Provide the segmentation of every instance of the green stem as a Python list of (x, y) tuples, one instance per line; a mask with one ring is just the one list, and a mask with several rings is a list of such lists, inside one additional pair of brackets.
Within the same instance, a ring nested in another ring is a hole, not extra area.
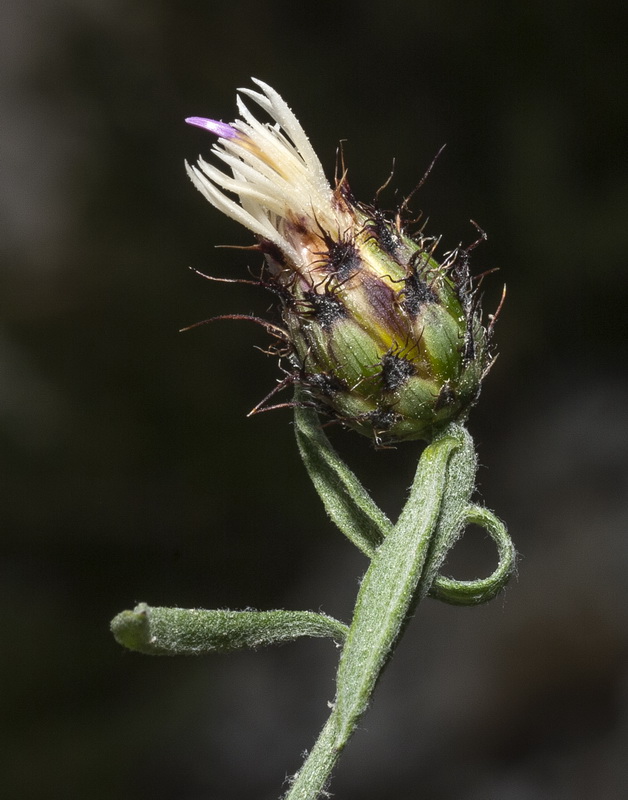
[[(336, 762), (368, 706), (377, 683), (405, 627), (420, 600), (429, 595), (450, 603), (473, 605), (492, 599), (505, 585), (515, 568), (515, 551), (504, 525), (490, 510), (469, 503), (474, 487), (476, 459), (472, 440), (464, 427), (452, 423), (423, 450), (407, 503), (394, 527), (332, 447), (313, 410), (298, 407), (295, 415), (297, 439), (303, 460), (330, 517), (357, 547), (371, 559), (359, 591), (350, 628), (325, 615), (304, 611), (253, 611), (207, 610), (151, 607), (143, 603), (116, 616), (111, 626), (116, 639), (127, 648), (155, 655), (196, 654), (227, 651), (282, 642), (304, 636), (322, 636), (345, 642), (338, 667), (335, 703), (321, 734), (294, 780), (284, 800), (316, 800), (324, 794)], [(469, 522), (484, 527), (497, 545), (498, 565), (490, 577), (462, 582), (439, 574), (448, 552)]]
[(305, 760), (300, 770), (293, 778), (293, 782), (285, 800), (315, 800), (323, 794), (342, 749), (337, 743), (338, 737), (338, 714), (335, 708), (331, 713), (320, 734), (313, 748)]
[(464, 428), (453, 424), (422, 453), (409, 498), (396, 525), (377, 549), (360, 587), (353, 619), (338, 667), (336, 701), (331, 715), (313, 749), (295, 778), (285, 800), (316, 800), (326, 788), (334, 765), (369, 703), (375, 686), (414, 607), (428, 592), (448, 552), (458, 537), (466, 520), (470, 495), (473, 491), (476, 461), (471, 439)]

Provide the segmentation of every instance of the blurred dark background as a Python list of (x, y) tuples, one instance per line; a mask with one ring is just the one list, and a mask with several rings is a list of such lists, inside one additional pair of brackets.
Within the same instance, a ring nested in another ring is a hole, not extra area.
[[(275, 800), (327, 715), (338, 652), (326, 641), (304, 641), (272, 650), (198, 659), (157, 659), (122, 651), (107, 631), (110, 617), (137, 602), (197, 607), (320, 608), (347, 621), (366, 561), (328, 522), (296, 454), (289, 412), (244, 417), (277, 379), (276, 364), (254, 349), (269, 340), (252, 325), (224, 322), (179, 335), (178, 328), (222, 312), (267, 313), (269, 298), (251, 287), (211, 284), (188, 269), (241, 277), (257, 257), (215, 245), (251, 243), (251, 236), (207, 205), (185, 176), (182, 162), (209, 150), (211, 137), (182, 123), (189, 114), (233, 120), (236, 88), (259, 76), (280, 91), (299, 117), (331, 177), (338, 140), (343, 139), (355, 195), (368, 202), (396, 162), (395, 180), (382, 201), (391, 207), (416, 184), (441, 144), (449, 145), (413, 204), (429, 216), (429, 232), (443, 235), (443, 251), (475, 239), (472, 217), (490, 234), (473, 258), (475, 272), (500, 268), (485, 284), (485, 309), (494, 310), (506, 281), (509, 295), (496, 332), (500, 355), (469, 424), (479, 447), (481, 496), (509, 525), (521, 555), (519, 575), (504, 595), (484, 608), (455, 609), (428, 600), (420, 610), (379, 687), (375, 703), (340, 764), (332, 789), (338, 798), (461, 800), (620, 798), (628, 792), (628, 612), (625, 592), (628, 569), (628, 382), (626, 374), (627, 214), (625, 4), (617, 2), (332, 2), (148, 0), (5, 0), (0, 9), (0, 304), (0, 435), (2, 444), (1, 705), (4, 797), (181, 800)], [(333, 439), (390, 514), (400, 506), (420, 449), (417, 443), (378, 453), (355, 434), (338, 432)], [(494, 553), (482, 533), (471, 530), (449, 562), (460, 578), (488, 573)]]

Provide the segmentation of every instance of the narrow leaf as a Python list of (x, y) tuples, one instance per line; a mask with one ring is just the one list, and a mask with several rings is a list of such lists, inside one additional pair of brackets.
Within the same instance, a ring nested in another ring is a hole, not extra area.
[[(306, 407), (296, 407), (295, 412), (295, 424), (297, 443), (304, 463), (329, 516), (338, 527), (362, 552), (371, 557), (392, 527), (392, 523), (374, 502), (360, 481), (341, 459), (329, 441), (321, 426), (315, 411)], [(297, 402), (301, 399), (297, 393)]]
[[(368, 703), (376, 682), (398, 638), (419, 593), (417, 588), (430, 567), (433, 540), (450, 492), (457, 496), (456, 478), (462, 477), (465, 485), (463, 491), (466, 496), (466, 470), (456, 467), (453, 471), (449, 469), (459, 449), (468, 458), (461, 431), (457, 426), (450, 425), (445, 435), (428, 445), (421, 456), (409, 498), (394, 528), (377, 550), (361, 584), (353, 619), (338, 668), (336, 706), (338, 721), (338, 747), (346, 740)], [(472, 455), (471, 472), (476, 463)]]
[(503, 522), (487, 509), (470, 504), (466, 509), (465, 524), (476, 524), (484, 528), (495, 542), (498, 552), (498, 565), (491, 575), (485, 578), (468, 581), (459, 581), (439, 575), (435, 579), (430, 590), (430, 596), (448, 603), (458, 605), (477, 605), (488, 601), (502, 590), (516, 569), (516, 551)]
[(217, 652), (228, 652), (245, 648), (253, 648), (296, 639), (303, 636), (316, 637), (328, 637), (340, 643), (346, 638), (347, 625), (325, 615), (307, 611), (251, 611), (207, 610), (151, 607), (141, 602), (135, 609), (121, 612), (112, 620), (111, 629), (117, 641), (129, 649), (152, 655), (195, 655)]

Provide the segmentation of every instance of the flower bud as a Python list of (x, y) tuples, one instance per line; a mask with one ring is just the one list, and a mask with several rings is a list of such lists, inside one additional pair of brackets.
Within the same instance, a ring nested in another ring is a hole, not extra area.
[[(194, 184), (214, 206), (255, 232), (265, 260), (262, 282), (279, 296), (287, 344), (288, 382), (299, 384), (318, 410), (373, 439), (378, 444), (411, 439), (430, 439), (449, 422), (464, 417), (479, 395), (482, 378), (488, 367), (487, 330), (483, 327), (469, 272), (469, 249), (457, 248), (440, 263), (433, 257), (437, 241), (422, 235), (412, 237), (403, 226), (400, 213), (388, 220), (379, 209), (354, 201), (344, 175), (332, 189), (301, 126), (280, 96), (262, 81), (255, 81), (262, 91), (240, 90), (269, 114), (276, 124), (261, 124), (238, 97), (239, 121), (229, 124), (197, 117), (186, 120), (219, 136), (212, 153), (232, 170), (230, 176), (200, 158), (197, 166), (186, 166)], [(239, 203), (225, 193), (236, 194)]]

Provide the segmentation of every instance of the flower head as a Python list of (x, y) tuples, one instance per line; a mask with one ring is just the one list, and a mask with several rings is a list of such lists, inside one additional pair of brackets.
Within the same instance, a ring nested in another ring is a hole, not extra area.
[(263, 282), (280, 297), (290, 382), (300, 384), (317, 408), (380, 443), (406, 439), (430, 439), (444, 425), (465, 415), (478, 396), (482, 377), (488, 366), (487, 335), (477, 308), (468, 266), (470, 248), (457, 248), (440, 263), (433, 256), (438, 239), (409, 235), (398, 212), (390, 220), (379, 209), (354, 201), (344, 174), (332, 189), (307, 137), (291, 110), (273, 88), (255, 79), (261, 91), (239, 90), (269, 115), (273, 123), (260, 123), (238, 96), (239, 119), (231, 124), (193, 116), (186, 121), (219, 137), (211, 151), (230, 171), (224, 172), (200, 157), (197, 166), (185, 165), (194, 184), (211, 204), (252, 231), (265, 258)]

